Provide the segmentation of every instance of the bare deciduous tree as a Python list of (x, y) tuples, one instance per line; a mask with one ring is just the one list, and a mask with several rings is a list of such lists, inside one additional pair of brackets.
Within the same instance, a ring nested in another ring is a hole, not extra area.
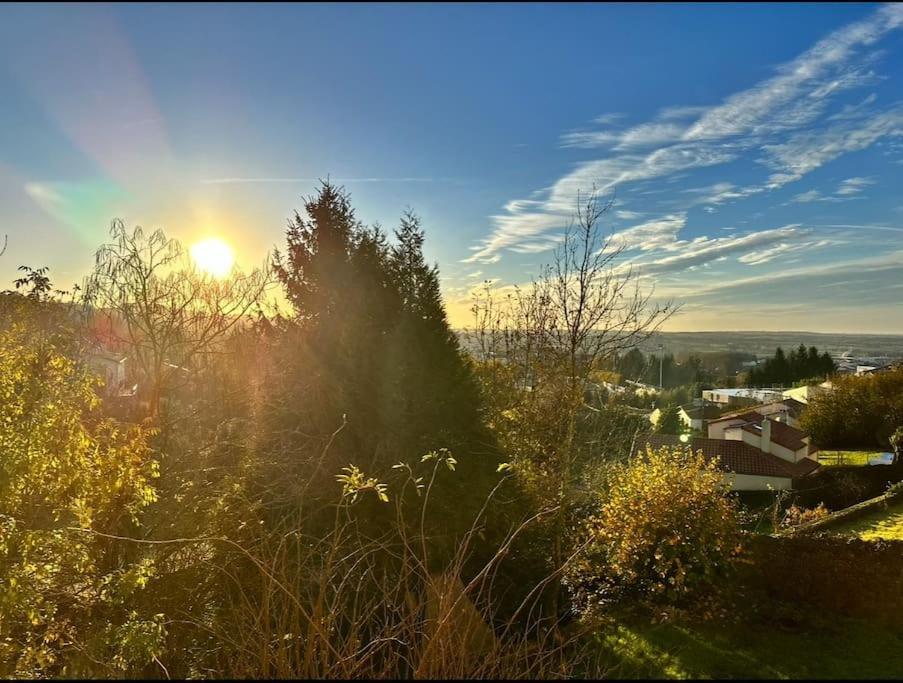
[(195, 268), (181, 244), (158, 230), (146, 235), (140, 226), (129, 230), (121, 220), (113, 220), (110, 231), (111, 241), (97, 250), (94, 270), (85, 282), (83, 300), (90, 315), (104, 326), (106, 334), (128, 350), (149, 389), (149, 413), (153, 416), (158, 413), (162, 393), (177, 373), (187, 371), (205, 355), (217, 352), (221, 341), (261, 304), (266, 290), (272, 282), (269, 265), (246, 274), (236, 269), (227, 277), (220, 279), (201, 273)]
[(621, 261), (627, 244), (617, 235), (604, 235), (601, 221), (613, 202), (602, 201), (595, 190), (587, 196), (578, 195), (575, 216), (565, 231), (552, 261), (527, 288), (516, 287), (501, 302), (487, 286), (474, 303), (475, 329), (485, 379), (507, 383), (505, 387), (489, 387), (490, 410), (497, 410), (492, 418), (512, 464), (544, 506), (556, 509), (552, 534), (552, 561), (559, 568), (568, 554), (564, 544), (569, 509), (573, 508), (575, 487), (580, 479), (579, 457), (586, 449), (577, 437), (579, 422), (590, 409), (583, 400), (591, 372), (605, 360), (648, 339), (678, 308), (671, 302), (657, 303), (653, 300), (654, 286), (644, 290), (637, 272)]

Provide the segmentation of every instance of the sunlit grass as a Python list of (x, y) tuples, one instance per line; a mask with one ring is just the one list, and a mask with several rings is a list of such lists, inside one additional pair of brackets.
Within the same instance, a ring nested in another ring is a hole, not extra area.
[(903, 503), (897, 503), (886, 509), (879, 509), (866, 516), (831, 529), (832, 534), (856, 536), (864, 540), (894, 540), (903, 541)]
[(800, 627), (795, 629), (778, 628), (768, 619), (743, 619), (737, 622), (716, 620), (711, 622), (654, 625), (633, 620), (621, 623), (597, 635), (600, 647), (611, 662), (612, 674), (619, 678), (707, 678), (718, 679), (867, 678), (896, 677), (903, 668), (903, 633), (864, 620), (839, 618), (826, 623), (809, 623), (807, 616), (800, 611)]
[(823, 466), (830, 466), (853, 465), (864, 466), (868, 464), (869, 458), (880, 454), (879, 451), (836, 451), (820, 451), (818, 455), (818, 461)]

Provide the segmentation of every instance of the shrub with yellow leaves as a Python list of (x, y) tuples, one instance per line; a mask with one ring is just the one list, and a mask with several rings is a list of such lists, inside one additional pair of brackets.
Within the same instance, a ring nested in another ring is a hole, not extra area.
[(78, 676), (87, 672), (77, 662), (104, 661), (108, 676), (149, 663), (162, 643), (161, 617), (142, 618), (124, 605), (134, 591), (144, 588), (144, 577), (154, 569), (146, 562), (131, 562), (95, 532), (111, 534), (133, 531), (142, 510), (157, 498), (152, 482), (158, 470), (147, 442), (150, 430), (98, 418), (95, 380), (50, 331), (35, 323), (24, 304), (15, 323), (0, 327), (0, 675), (7, 677)]
[(739, 549), (739, 513), (736, 501), (730, 497), (716, 463), (689, 449), (648, 449), (625, 464), (614, 466), (599, 508), (584, 524), (581, 550), (566, 570), (566, 583), (574, 598), (575, 607), (582, 616), (594, 616), (606, 605), (629, 596), (640, 600), (676, 602), (702, 584), (711, 581), (728, 568)]

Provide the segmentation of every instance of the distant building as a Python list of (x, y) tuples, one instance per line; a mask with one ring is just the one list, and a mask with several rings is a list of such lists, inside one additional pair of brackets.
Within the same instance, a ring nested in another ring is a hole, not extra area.
[(816, 385), (807, 385), (790, 389), (783, 391), (782, 396), (788, 399), (793, 399), (806, 405), (813, 397), (833, 389), (833, 385), (829, 380)]
[(701, 405), (694, 405), (680, 406), (679, 415), (683, 423), (689, 428), (696, 431), (705, 433), (708, 422), (719, 417), (721, 413), (719, 406), (713, 403), (704, 403)]
[(848, 351), (839, 357), (835, 358), (835, 363), (837, 374), (853, 374), (857, 375), (870, 374), (877, 372), (889, 371), (903, 366), (903, 359), (887, 356), (853, 356)]
[[(710, 403), (703, 402), (698, 404), (688, 404), (679, 407), (678, 414), (681, 421), (687, 429), (705, 433), (706, 426), (709, 420), (719, 417), (720, 413), (720, 409), (717, 405)], [(651, 423), (656, 426), (661, 416), (662, 412), (658, 407), (647, 415)]]
[(624, 380), (624, 384), (630, 387), (637, 396), (656, 396), (659, 392), (659, 388), (639, 382), (630, 380)]
[(783, 399), (782, 390), (776, 389), (734, 388), (703, 390), (702, 395), (703, 399), (718, 404), (723, 407), (734, 406), (739, 407)]
[[(799, 420), (806, 404), (791, 398), (786, 398), (781, 400), (752, 406), (731, 412), (725, 412), (716, 418), (709, 420), (709, 424), (713, 423), (720, 424), (727, 424), (743, 416), (755, 413), (762, 417), (767, 417), (799, 429)], [(718, 434), (717, 438), (723, 438), (723, 434)]]
[(611, 393), (618, 394), (626, 393), (627, 389), (625, 387), (606, 381), (602, 381), (601, 384), (607, 391)]
[(104, 380), (103, 393), (108, 396), (115, 396), (126, 381), (126, 370), (127, 356), (114, 354), (99, 350), (94, 350), (85, 355), (85, 360), (87, 365)]
[(903, 359), (898, 359), (880, 365), (870, 366), (857, 366), (856, 374), (858, 375), (891, 372), (903, 369)]

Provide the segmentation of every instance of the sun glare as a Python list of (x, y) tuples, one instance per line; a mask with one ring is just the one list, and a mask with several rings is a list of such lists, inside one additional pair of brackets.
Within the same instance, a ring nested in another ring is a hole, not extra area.
[(220, 238), (209, 238), (194, 244), (191, 248), (191, 256), (200, 270), (216, 278), (225, 278), (230, 272), (234, 263), (234, 254), (230, 246)]

